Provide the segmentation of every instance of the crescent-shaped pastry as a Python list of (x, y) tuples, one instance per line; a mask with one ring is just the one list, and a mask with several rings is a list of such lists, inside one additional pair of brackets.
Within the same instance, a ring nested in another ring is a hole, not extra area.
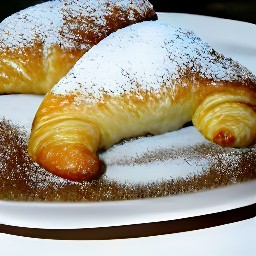
[(128, 25), (146, 20), (156, 19), (157, 17), (152, 5), (146, 0), (53, 0), (33, 6), (12, 15), (4, 20), (0, 24), (0, 94), (9, 93), (29, 93), (44, 94), (50, 90), (73, 66), (78, 59), (94, 45), (111, 33)]
[(40, 107), (34, 120), (29, 146), (29, 152), (33, 159), (46, 169), (62, 177), (73, 180), (90, 180), (96, 178), (100, 173), (100, 162), (97, 156), (97, 150), (106, 149), (123, 139), (146, 134), (158, 134), (179, 129), (187, 122), (191, 120), (206, 138), (223, 146), (245, 147), (256, 142), (256, 79), (255, 75), (235, 61), (217, 52), (192, 32), (158, 21), (146, 21), (122, 29), (110, 35), (95, 46), (77, 62), (73, 69), (47, 94)]

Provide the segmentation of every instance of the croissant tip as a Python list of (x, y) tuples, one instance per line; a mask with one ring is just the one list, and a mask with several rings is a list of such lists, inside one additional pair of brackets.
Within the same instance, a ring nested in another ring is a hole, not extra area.
[(80, 182), (83, 181), (91, 181), (99, 177), (100, 173), (100, 161), (96, 154), (92, 152), (84, 146), (82, 145), (71, 144), (67, 145), (60, 145), (56, 144), (47, 146), (40, 150), (37, 155), (37, 160), (40, 165), (48, 171), (58, 176), (68, 180)]
[(220, 131), (214, 136), (213, 141), (215, 143), (222, 146), (227, 147), (232, 147), (234, 145), (235, 139), (235, 138), (232, 133), (226, 130), (222, 130)]

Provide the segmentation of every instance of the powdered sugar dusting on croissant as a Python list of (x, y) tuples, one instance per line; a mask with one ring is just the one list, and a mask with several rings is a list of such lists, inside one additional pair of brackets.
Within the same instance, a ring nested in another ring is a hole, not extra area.
[(3, 50), (7, 47), (12, 48), (24, 46), (28, 44), (33, 44), (36, 39), (44, 42), (46, 51), (49, 46), (55, 43), (60, 45), (65, 48), (87, 48), (86, 42), (81, 43), (82, 39), (78, 32), (84, 30), (84, 25), (89, 33), (99, 33), (98, 38), (103, 37), (101, 29), (101, 26), (105, 26), (109, 21), (107, 15), (111, 12), (116, 12), (120, 19), (126, 19), (121, 10), (123, 9), (128, 10), (130, 13), (128, 18), (135, 21), (139, 15), (144, 16), (148, 11), (152, 11), (152, 6), (147, 0), (136, 0), (132, 1), (122, 0), (109, 0), (105, 1), (93, 0), (53, 0), (33, 6), (12, 15), (0, 23), (0, 32), (1, 36), (0, 41), (0, 49)]
[(155, 21), (136, 24), (119, 30), (103, 40), (84, 55), (70, 71), (45, 97), (37, 112), (33, 124), (28, 150), (31, 157), (46, 169), (64, 178), (75, 180), (89, 180), (99, 177), (101, 163), (97, 155), (97, 151), (107, 149), (124, 139), (137, 137), (149, 134), (155, 135), (179, 129), (186, 123), (192, 120), (196, 128), (209, 140), (223, 146), (236, 147), (246, 147), (255, 143), (256, 139), (256, 80), (254, 75), (238, 63), (216, 52), (207, 44), (198, 38), (193, 32), (174, 27), (169, 24)]
[(0, 93), (28, 93), (45, 94), (71, 69), (78, 59), (94, 45), (113, 32), (128, 25), (148, 20), (156, 20), (157, 16), (153, 7), (148, 0), (52, 0), (26, 9), (12, 15), (0, 23)]
[[(200, 39), (197, 35), (190, 31), (172, 26), (171, 24), (159, 21), (146, 21), (119, 30), (106, 38), (97, 45), (92, 48), (88, 53), (81, 58), (67, 76), (62, 79), (54, 88), (52, 92), (56, 94), (63, 94), (75, 93), (86, 95), (83, 99), (88, 101), (101, 98), (103, 94), (116, 95), (130, 91), (136, 91), (139, 84), (140, 89), (151, 90), (158, 90), (168, 81), (173, 87), (175, 83), (171, 83), (172, 80), (178, 80), (188, 68), (190, 73), (198, 73), (201, 77), (215, 81), (238, 81), (255, 80), (255, 76), (249, 71), (231, 59), (225, 57), (217, 52), (205, 42)], [(184, 82), (182, 86), (187, 86)]]

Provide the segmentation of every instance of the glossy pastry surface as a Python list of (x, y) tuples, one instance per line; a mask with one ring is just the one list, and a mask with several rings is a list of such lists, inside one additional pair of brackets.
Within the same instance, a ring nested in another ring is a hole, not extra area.
[(45, 94), (70, 70), (78, 59), (94, 45), (113, 32), (128, 25), (146, 20), (156, 19), (157, 17), (152, 5), (146, 0), (136, 0), (132, 1), (126, 0), (53, 0), (33, 6), (12, 15), (4, 20), (0, 24), (0, 94), (13, 93), (26, 93)]
[[(29, 153), (37, 162), (50, 171), (62, 177), (75, 180), (92, 179), (100, 175), (100, 164), (97, 160), (97, 150), (106, 149), (123, 139), (148, 134), (158, 134), (179, 129), (187, 122), (193, 120), (194, 125), (199, 129), (206, 138), (223, 146), (240, 147), (245, 147), (255, 143), (256, 137), (255, 130), (256, 114), (255, 110), (256, 102), (256, 77), (247, 69), (235, 61), (218, 53), (191, 31), (175, 27), (170, 24), (157, 21), (148, 21), (121, 29), (104, 39), (79, 60), (74, 67), (46, 96), (34, 120), (29, 147)], [(61, 160), (71, 147), (73, 153), (66, 164), (67, 168), (63, 168)], [(80, 156), (86, 151), (91, 152), (82, 160)], [(88, 157), (89, 167), (84, 167), (84, 161)], [(73, 161), (78, 154), (80, 161)], [(56, 161), (56, 166), (48, 165)], [(239, 128), (237, 122), (242, 123)]]

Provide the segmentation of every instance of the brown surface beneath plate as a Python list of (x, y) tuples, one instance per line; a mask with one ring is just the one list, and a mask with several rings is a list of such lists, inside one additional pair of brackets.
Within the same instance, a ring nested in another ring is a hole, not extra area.
[(4, 233), (19, 236), (45, 239), (68, 240), (103, 240), (120, 239), (135, 238), (153, 236), (171, 234), (207, 228), (228, 224), (255, 217), (256, 208), (256, 204), (226, 211), (210, 214), (174, 220), (139, 224), (107, 227), (72, 229), (44, 229), (32, 228), (18, 227), (0, 224), (0, 233)]

